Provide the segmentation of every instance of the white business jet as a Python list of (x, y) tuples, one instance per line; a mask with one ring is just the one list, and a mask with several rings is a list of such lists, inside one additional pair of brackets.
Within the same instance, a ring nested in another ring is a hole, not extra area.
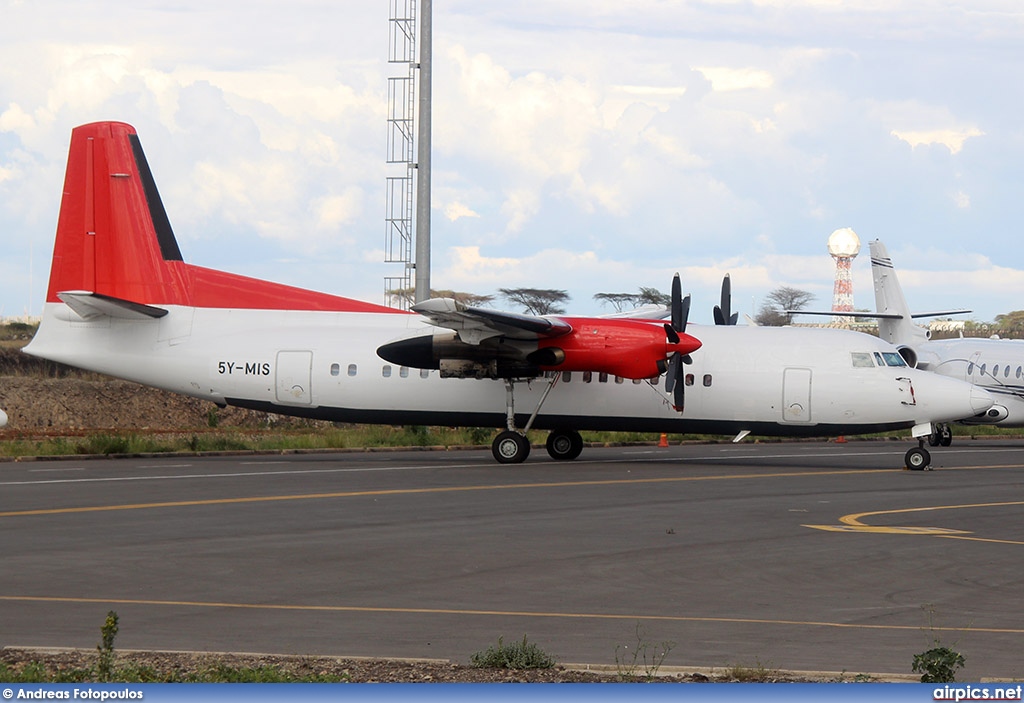
[[(47, 296), (41, 326), (26, 352), (48, 359), (211, 401), (290, 415), (346, 422), (494, 427), (501, 430), (491, 447), (497, 462), (525, 461), (530, 450), (526, 429), (550, 429), (546, 450), (555, 459), (575, 459), (584, 445), (578, 430), (717, 433), (734, 435), (833, 436), (911, 428), (915, 436), (928, 436), (936, 424), (985, 412), (994, 402), (985, 391), (967, 383), (908, 368), (894, 346), (867, 335), (843, 331), (707, 326), (687, 334), (688, 299), (674, 280), (668, 323), (662, 319), (531, 316), (463, 306), (446, 299), (426, 301), (407, 312), (184, 263), (134, 127), (105, 121), (73, 129)], [(917, 446), (908, 452), (907, 465), (924, 469), (929, 459)]]
[[(876, 240), (869, 243), (876, 302), (876, 312), (885, 314), (879, 316), (879, 337), (897, 346), (906, 360), (918, 368), (973, 383), (986, 389), (994, 397), (994, 405), (985, 411), (959, 420), (962, 424), (991, 424), (1005, 426), (1024, 426), (1024, 341), (993, 338), (959, 338), (943, 340), (932, 340), (928, 331), (911, 322), (911, 317), (928, 317), (969, 312), (965, 310), (911, 314), (891, 259), (883, 242)], [(929, 441), (933, 445), (949, 446), (952, 434), (947, 423), (940, 423)]]

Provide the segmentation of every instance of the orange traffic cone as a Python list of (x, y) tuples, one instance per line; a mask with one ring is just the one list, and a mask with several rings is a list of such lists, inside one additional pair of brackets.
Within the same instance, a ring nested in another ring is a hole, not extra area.
[(844, 436), (838, 436), (836, 440), (834, 441), (837, 443), (847, 443), (847, 441)]
[(664, 433), (662, 433), (659, 442), (657, 446), (663, 448), (667, 448), (668, 446), (667, 435)]

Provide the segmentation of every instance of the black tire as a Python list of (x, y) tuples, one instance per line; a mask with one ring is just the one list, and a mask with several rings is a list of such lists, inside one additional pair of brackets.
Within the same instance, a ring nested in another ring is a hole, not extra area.
[(905, 464), (907, 469), (912, 470), (926, 470), (930, 464), (930, 453), (922, 447), (913, 447), (905, 454)]
[(939, 442), (941, 447), (950, 447), (954, 436), (951, 429), (948, 425), (943, 425), (940, 430), (940, 438)]
[(941, 439), (941, 430), (935, 429), (937, 430), (928, 435), (927, 440), (928, 445), (932, 447), (936, 447), (940, 445)]
[(555, 430), (549, 433), (546, 443), (546, 448), (549, 455), (552, 459), (560, 461), (567, 461), (576, 459), (582, 451), (583, 447), (583, 440), (580, 434), (574, 430)]
[(503, 464), (512, 464), (524, 462), (530, 453), (530, 443), (526, 437), (516, 432), (507, 430), (498, 434), (492, 442), (492, 454), (497, 462)]

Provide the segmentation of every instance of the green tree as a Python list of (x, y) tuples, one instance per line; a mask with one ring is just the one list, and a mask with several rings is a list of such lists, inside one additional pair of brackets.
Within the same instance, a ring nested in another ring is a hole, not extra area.
[(503, 288), (498, 291), (510, 302), (522, 306), (526, 313), (536, 315), (560, 314), (566, 312), (563, 304), (571, 298), (567, 292), (563, 290), (522, 288), (507, 289)]

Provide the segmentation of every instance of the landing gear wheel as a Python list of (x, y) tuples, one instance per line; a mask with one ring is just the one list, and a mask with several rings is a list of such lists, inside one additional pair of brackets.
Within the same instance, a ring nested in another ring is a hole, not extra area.
[(927, 441), (928, 445), (932, 447), (940, 446), (941, 438), (941, 433), (938, 429), (927, 436)]
[(939, 444), (944, 447), (947, 447), (951, 445), (953, 437), (951, 428), (947, 425), (943, 424), (939, 432)]
[(504, 464), (522, 463), (528, 457), (530, 450), (530, 442), (525, 436), (513, 431), (506, 430), (498, 434), (492, 444), (492, 454), (497, 462)]
[(583, 441), (581, 435), (574, 430), (553, 430), (548, 436), (546, 444), (547, 451), (551, 458), (555, 460), (565, 461), (572, 460), (578, 457), (582, 451), (583, 447)]
[(905, 454), (905, 464), (907, 469), (912, 470), (924, 470), (929, 466), (931, 458), (929, 452), (923, 447), (913, 447)]

